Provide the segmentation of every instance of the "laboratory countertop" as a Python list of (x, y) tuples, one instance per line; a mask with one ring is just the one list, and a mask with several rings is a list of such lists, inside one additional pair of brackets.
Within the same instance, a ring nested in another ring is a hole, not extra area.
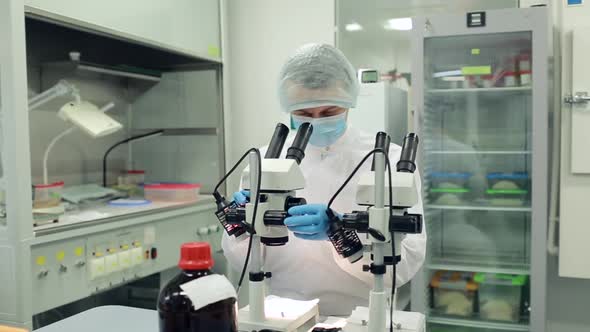
[(34, 331), (37, 332), (76, 332), (80, 331), (89, 332), (140, 332), (158, 332), (158, 319), (156, 311), (122, 306), (103, 306), (94, 308)]
[[(80, 331), (89, 332), (158, 332), (159, 326), (157, 311), (123, 306), (101, 306), (80, 313), (39, 329), (32, 332), (76, 332)], [(398, 321), (406, 327), (398, 331), (424, 331), (424, 320), (423, 316), (415, 313), (396, 311)], [(338, 324), (343, 318), (330, 317), (324, 322), (328, 324)], [(365, 331), (367, 328), (357, 327), (359, 328), (350, 327), (346, 330), (353, 331)]]
[(58, 222), (35, 226), (34, 231), (38, 234), (50, 233), (74, 228), (93, 225), (99, 223), (117, 221), (122, 219), (173, 211), (177, 210), (181, 212), (188, 209), (202, 209), (209, 206), (214, 207), (214, 199), (208, 195), (202, 195), (197, 202), (153, 202), (147, 205), (135, 206), (115, 206), (104, 204), (87, 207), (67, 212), (59, 218)]

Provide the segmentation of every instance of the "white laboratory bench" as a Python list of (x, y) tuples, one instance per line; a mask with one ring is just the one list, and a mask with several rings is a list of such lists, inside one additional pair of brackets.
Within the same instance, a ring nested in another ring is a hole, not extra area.
[[(89, 332), (157, 332), (159, 328), (158, 316), (156, 311), (122, 306), (103, 306), (94, 308), (34, 331), (35, 332), (76, 332), (80, 331)], [(424, 323), (423, 316), (407, 312), (397, 312), (407, 326), (413, 326), (409, 329), (400, 328), (396, 331), (405, 332), (424, 331)], [(339, 320), (339, 318), (329, 318), (326, 323), (332, 324)], [(362, 327), (347, 329), (347, 330), (361, 332), (365, 330)]]
[(113, 332), (158, 332), (158, 319), (156, 311), (122, 306), (103, 306), (94, 308), (34, 331), (35, 332), (77, 332), (81, 331), (88, 332), (102, 332), (106, 331)]
[(167, 270), (176, 266), (179, 258), (179, 249), (182, 243), (196, 241), (207, 242), (211, 244), (217, 262), (216, 266), (222, 273), (225, 268), (221, 251), (221, 240), (222, 230), (215, 215), (215, 203), (209, 195), (203, 195), (198, 202), (190, 204), (154, 203), (146, 206), (128, 207), (98, 206), (90, 209), (68, 212), (58, 223), (39, 226), (34, 229), (34, 237), (28, 241), (31, 248), (31, 272), (33, 277), (31, 293), (36, 299), (33, 303), (33, 313), (40, 313), (119, 286), (138, 279)]

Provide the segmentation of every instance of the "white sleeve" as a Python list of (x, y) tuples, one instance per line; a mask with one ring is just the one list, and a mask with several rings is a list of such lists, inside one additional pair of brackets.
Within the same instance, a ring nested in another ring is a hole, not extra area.
[[(413, 278), (423, 265), (425, 258), (427, 237), (426, 232), (425, 221), (423, 218), (422, 232), (419, 234), (409, 234), (405, 235), (401, 243), (401, 261), (397, 264), (396, 271), (396, 287), (399, 287), (408, 282)], [(373, 277), (371, 273), (362, 271), (362, 265), (371, 265), (370, 253), (365, 253), (362, 259), (352, 265), (345, 259), (338, 255), (335, 249), (333, 249), (333, 256), (337, 264), (341, 269), (369, 285), (373, 285)], [(409, 213), (424, 214), (422, 200), (422, 196), (420, 193), (418, 204), (408, 210)], [(393, 269), (389, 267), (385, 276), (386, 287), (392, 287), (392, 277)], [(418, 191), (421, 193), (421, 187), (420, 174), (418, 172), (417, 181)]]

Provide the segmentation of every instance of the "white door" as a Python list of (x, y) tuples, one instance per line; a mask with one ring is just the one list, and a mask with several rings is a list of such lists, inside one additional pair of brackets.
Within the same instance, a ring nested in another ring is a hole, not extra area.
[[(572, 104), (571, 110), (572, 124), (571, 135), (572, 141), (571, 172), (577, 174), (590, 174), (590, 156), (588, 143), (590, 143), (590, 103), (586, 102)], [(581, 28), (573, 31), (572, 74), (572, 93), (581, 96), (585, 94), (590, 96), (590, 60), (590, 28)]]
[[(578, 97), (572, 104), (566, 103), (562, 110), (561, 179), (560, 214), (560, 228), (559, 275), (563, 277), (583, 278), (590, 279), (590, 263), (587, 263), (587, 256), (590, 251), (590, 242), (587, 235), (590, 231), (590, 215), (587, 208), (590, 195), (590, 100), (583, 101), (585, 94), (590, 95), (590, 44), (590, 28), (574, 28), (570, 36), (572, 41), (571, 58), (571, 67), (564, 66), (564, 77), (568, 76), (566, 71), (571, 70), (571, 91), (563, 90)], [(567, 61), (568, 54), (564, 52), (564, 60)]]

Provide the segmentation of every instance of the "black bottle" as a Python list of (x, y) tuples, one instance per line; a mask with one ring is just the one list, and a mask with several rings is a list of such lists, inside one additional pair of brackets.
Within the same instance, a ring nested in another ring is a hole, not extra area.
[(193, 280), (212, 274), (210, 270), (213, 266), (213, 261), (209, 244), (204, 242), (198, 243), (184, 243), (181, 248), (181, 257), (178, 265), (183, 271), (166, 285), (158, 296), (159, 332), (237, 332), (236, 298), (230, 298), (213, 303), (194, 311), (192, 301), (185, 295), (180, 286)]

